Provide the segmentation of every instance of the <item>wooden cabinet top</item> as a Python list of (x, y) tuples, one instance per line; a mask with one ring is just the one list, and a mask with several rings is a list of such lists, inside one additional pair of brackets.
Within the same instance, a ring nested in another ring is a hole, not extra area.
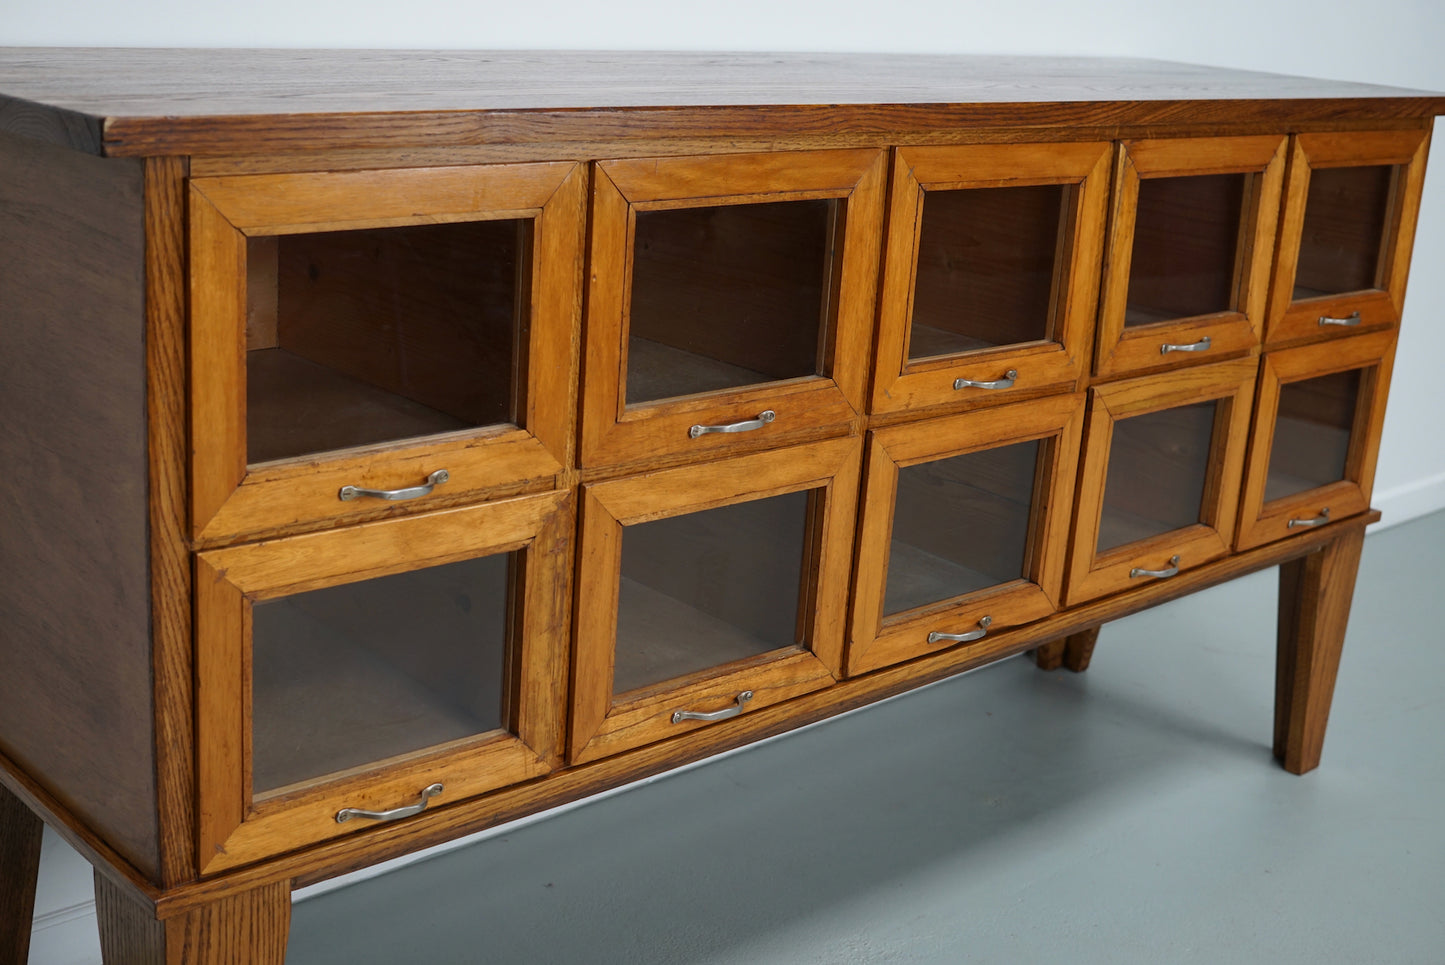
[(1329, 124), (1419, 118), (1445, 112), (1445, 95), (1386, 87), (1136, 59), (874, 54), (607, 52), (0, 48), (0, 128), (107, 155), (210, 154), (569, 140), (600, 140), (769, 133), (842, 137), (992, 128), (1035, 130), (1064, 127), (1119, 131), (1163, 124), (1236, 128), (1253, 124)]

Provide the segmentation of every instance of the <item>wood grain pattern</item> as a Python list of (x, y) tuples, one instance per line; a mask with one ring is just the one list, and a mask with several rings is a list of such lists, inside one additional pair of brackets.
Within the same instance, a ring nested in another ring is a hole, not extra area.
[(0, 963), (7, 965), (23, 965), (27, 963), (44, 824), (19, 798), (0, 785)]
[(144, 170), (138, 161), (106, 161), (11, 135), (0, 135), (0, 247), (0, 456), (0, 628), (5, 660), (0, 679), (0, 750), (67, 803), (71, 811), (150, 877), (159, 874), (155, 743), (152, 730), (151, 608), (147, 425)]
[(189, 433), (186, 391), (185, 160), (161, 157), (145, 162), (147, 327), (146, 343), (151, 579), (151, 624), (161, 885), (194, 878), (195, 807), (191, 582), (187, 488)]
[(154, 918), (152, 912), (97, 873), (95, 880), (96, 905), (103, 961), (108, 965), (232, 965), (241, 961), (253, 965), (284, 965), (291, 910), (289, 881), (269, 883), (204, 904), (164, 922)]
[(1094, 627), (1049, 642), (1034, 650), (1035, 665), (1041, 670), (1050, 671), (1065, 667), (1073, 672), (1084, 672), (1089, 666), (1098, 636), (1100, 628)]
[(1319, 765), (1364, 537), (1362, 530), (1349, 530), (1317, 551), (1280, 566), (1274, 754), (1287, 771), (1303, 775)]
[(472, 802), (411, 821), (377, 828), (363, 840), (338, 840), (156, 896), (160, 917), (171, 917), (223, 895), (282, 878), (294, 878), (298, 887), (483, 829), (787, 731), (1023, 651), (1197, 591), (1311, 553), (1344, 534), (1362, 531), (1380, 517), (1373, 511), (1181, 573), (1177, 579), (1148, 583), (991, 638), (980, 646), (956, 648), (859, 677), (842, 680), (823, 691), (740, 716), (727, 727), (702, 728), (688, 740), (660, 742), (559, 772), (543, 782), (505, 789)]
[[(841, 54), (516, 52), (71, 50), (19, 48), (0, 54), (0, 88), (9, 98), (80, 116), (104, 130), (105, 149), (113, 153), (221, 154), (259, 152), (305, 143), (315, 147), (385, 143), (477, 143), (531, 136), (581, 138), (711, 129), (720, 135), (955, 128), (1113, 122), (1158, 125), (1189, 119), (1234, 123), (1261, 120), (1426, 116), (1442, 109), (1442, 98), (1420, 92), (1142, 60), (1111, 59)], [(242, 77), (274, 79), (266, 85), (243, 82)]]

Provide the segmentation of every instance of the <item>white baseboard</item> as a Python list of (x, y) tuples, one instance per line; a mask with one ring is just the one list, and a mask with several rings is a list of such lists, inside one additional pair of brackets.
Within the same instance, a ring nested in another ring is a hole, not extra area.
[(97, 965), (101, 960), (95, 904), (91, 901), (85, 901), (39, 915), (34, 919), (28, 965)]
[(1435, 476), (1374, 492), (1372, 503), (1382, 514), (1382, 519), (1375, 529), (1387, 528), (1445, 509), (1445, 472)]

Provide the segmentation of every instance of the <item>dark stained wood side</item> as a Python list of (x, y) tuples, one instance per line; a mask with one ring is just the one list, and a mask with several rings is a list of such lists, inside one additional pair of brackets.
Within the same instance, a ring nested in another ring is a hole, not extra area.
[(277, 882), (215, 900), (167, 921), (157, 921), (149, 909), (97, 871), (94, 881), (102, 961), (110, 965), (284, 965), (291, 907), (289, 882)]
[(43, 823), (27, 806), (5, 788), (0, 785), (0, 965), (24, 965), (27, 960), (31, 934), (34, 902), (43, 832)]
[(160, 884), (191, 879), (195, 875), (194, 768), (192, 702), (192, 611), (187, 488), (189, 448), (185, 324), (186, 280), (185, 231), (185, 159), (156, 158), (145, 161), (146, 231), (146, 353), (150, 478), (151, 615), (153, 631), (153, 674), (159, 839)]
[(0, 95), (0, 131), (42, 141), (92, 154), (102, 154), (103, 125), (100, 119), (85, 114)]
[(0, 386), (0, 725), (0, 749), (141, 871), (153, 876), (157, 871), (156, 774), (152, 728), (145, 345), (143, 173), (139, 162), (104, 160), (0, 133)]

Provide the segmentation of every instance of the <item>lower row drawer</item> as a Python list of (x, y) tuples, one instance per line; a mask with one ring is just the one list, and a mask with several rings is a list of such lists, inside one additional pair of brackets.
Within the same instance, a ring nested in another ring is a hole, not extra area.
[(980, 640), (1088, 600), (1162, 578), (1245, 548), (1366, 509), (1393, 343), (1388, 332), (1351, 339), (1348, 351), (1310, 347), (1140, 379), (840, 438), (552, 492), (199, 553), (196, 558), (199, 842), (202, 870), (210, 873), (702, 728), (831, 685), (835, 680)]

